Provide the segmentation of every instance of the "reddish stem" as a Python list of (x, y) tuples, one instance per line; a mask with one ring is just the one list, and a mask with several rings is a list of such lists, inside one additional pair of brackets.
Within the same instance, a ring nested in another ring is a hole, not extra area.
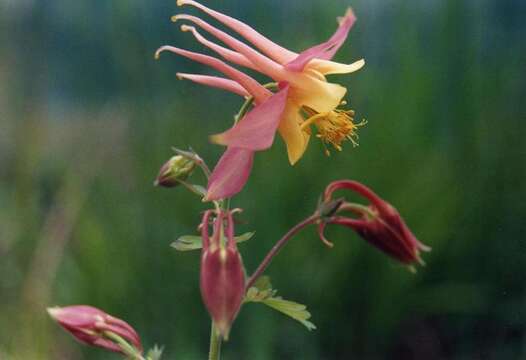
[(208, 249), (210, 243), (209, 234), (209, 219), (212, 212), (212, 210), (207, 210), (204, 215), (202, 221), (201, 226), (202, 246), (203, 250), (204, 250)]
[(334, 191), (341, 189), (349, 189), (354, 191), (366, 198), (377, 208), (382, 211), (389, 214), (390, 210), (387, 206), (386, 202), (381, 199), (375, 192), (366, 186), (356, 181), (352, 180), (340, 180), (332, 182), (326, 189), (325, 192), (325, 200), (330, 199)]
[(248, 290), (262, 274), (266, 269), (269, 265), (274, 257), (289, 240), (302, 229), (307, 226), (314, 223), (319, 219), (319, 215), (316, 213), (297, 224), (292, 228), (278, 241), (276, 243), (268, 253), (258, 267), (250, 277), (247, 282), (246, 289)]

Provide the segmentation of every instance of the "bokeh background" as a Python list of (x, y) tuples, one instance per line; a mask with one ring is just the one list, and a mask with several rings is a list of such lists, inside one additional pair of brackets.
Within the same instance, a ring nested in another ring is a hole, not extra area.
[[(257, 155), (253, 174), (245, 190), (232, 201), (234, 206), (244, 207), (245, 224), (238, 226), (239, 232), (255, 230), (257, 235), (241, 248), (247, 268), (253, 270), (276, 239), (295, 223), (311, 213), (325, 184), (340, 177), (362, 180), (398, 207), (415, 234), (434, 250), (424, 256), (427, 264), (414, 275), (344, 229), (330, 229), (329, 236), (337, 245), (329, 251), (310, 228), (292, 241), (267, 271), (282, 296), (307, 304), (319, 329), (310, 333), (297, 323), (259, 304), (248, 304), (239, 315), (223, 353), (227, 359), (526, 359), (526, 184), (526, 83), (526, 2), (518, 0), (334, 1), (229, 0), (204, 3), (249, 23), (279, 43), (297, 51), (324, 40), (335, 30), (335, 18), (351, 4), (359, 19), (336, 60), (348, 62), (364, 57), (368, 63), (362, 71), (348, 76), (334, 76), (334, 80), (349, 87), (350, 106), (369, 122), (360, 132), (360, 146), (325, 157), (322, 146), (313, 140), (304, 158), (294, 167), (289, 166), (280, 138), (270, 150)], [(174, 1), (118, 0), (108, 1), (0, 0), (0, 359), (118, 359), (116, 355), (77, 344), (45, 315), (46, 306), (89, 303), (129, 321), (141, 334), (145, 345), (164, 344), (166, 359), (204, 359), (207, 353), (209, 322), (200, 299), (198, 284), (199, 252), (179, 253), (168, 246), (178, 235), (194, 233), (205, 205), (183, 189), (161, 189), (151, 186), (161, 164), (171, 156), (171, 146), (192, 147), (213, 165), (223, 149), (208, 142), (207, 136), (228, 127), (241, 102), (236, 96), (175, 79), (175, 71), (211, 73), (208, 69), (168, 53), (155, 62), (153, 52), (165, 43), (195, 50), (202, 48), (168, 20), (179, 11)], [(192, 180), (204, 182), (197, 173)]]

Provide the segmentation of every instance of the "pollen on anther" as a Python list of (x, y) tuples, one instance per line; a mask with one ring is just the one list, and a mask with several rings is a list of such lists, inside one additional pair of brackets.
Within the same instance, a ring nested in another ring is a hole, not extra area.
[(316, 137), (320, 139), (324, 146), (326, 155), (330, 153), (326, 146), (329, 144), (338, 151), (342, 151), (342, 143), (346, 140), (350, 140), (353, 146), (357, 146), (358, 135), (356, 133), (357, 128), (364, 125), (365, 121), (358, 123), (353, 122), (354, 110), (341, 110), (337, 109), (326, 113), (316, 113), (310, 109), (309, 114), (312, 114), (307, 120), (302, 123), (301, 127), (304, 131), (308, 131), (311, 125), (315, 125), (317, 132)]

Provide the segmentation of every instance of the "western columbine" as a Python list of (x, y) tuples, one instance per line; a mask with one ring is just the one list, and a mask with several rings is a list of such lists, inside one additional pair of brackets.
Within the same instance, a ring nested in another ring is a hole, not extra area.
[(209, 182), (207, 198), (211, 200), (228, 197), (240, 191), (248, 178), (252, 165), (254, 151), (263, 150), (271, 146), (277, 130), (286, 143), (290, 163), (294, 164), (301, 158), (307, 146), (313, 126), (318, 130), (316, 136), (325, 144), (329, 144), (340, 151), (343, 140), (349, 140), (355, 145), (357, 124), (353, 122), (354, 111), (339, 109), (347, 89), (340, 85), (327, 82), (325, 75), (350, 73), (360, 69), (364, 64), (363, 58), (349, 65), (330, 61), (345, 40), (356, 19), (350, 8), (339, 21), (339, 27), (331, 38), (298, 54), (279, 46), (244, 23), (206, 7), (192, 0), (178, 0), (178, 6), (190, 5), (198, 8), (239, 34), (258, 49), (258, 51), (195, 16), (184, 14), (174, 16), (172, 21), (183, 20), (190, 21), (217, 38), (230, 48), (225, 48), (206, 39), (193, 26), (181, 25), (182, 31), (191, 31), (198, 41), (230, 62), (262, 73), (279, 83), (279, 91), (275, 94), (247, 75), (216, 58), (170, 46), (163, 46), (157, 51), (156, 56), (165, 49), (212, 67), (226, 75), (229, 79), (213, 76), (179, 73), (177, 77), (226, 90), (245, 97), (252, 96), (256, 106), (240, 121), (227, 131), (211, 137), (213, 142), (228, 146), (227, 150), (217, 165)]
[[(405, 264), (411, 264), (415, 262), (423, 263), (420, 257), (420, 251), (430, 251), (431, 248), (419, 242), (405, 223), (396, 209), (363, 184), (350, 180), (338, 180), (328, 185), (324, 194), (324, 200), (321, 205), (323, 219), (319, 224), (319, 236), (327, 245), (333, 246), (324, 236), (324, 229), (327, 224), (334, 224), (343, 225), (353, 229), (364, 239), (388, 255)], [(341, 189), (350, 190), (364, 197), (369, 200), (370, 206), (365, 206), (348, 202), (343, 199), (332, 200), (333, 193)], [(344, 212), (352, 212), (360, 217), (354, 218), (339, 215)], [(329, 214), (323, 214), (324, 209), (328, 209)]]

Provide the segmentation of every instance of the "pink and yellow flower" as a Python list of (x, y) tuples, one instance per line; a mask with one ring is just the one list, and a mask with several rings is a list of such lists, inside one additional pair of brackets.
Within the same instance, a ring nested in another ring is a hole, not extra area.
[[(262, 35), (248, 25), (240, 21), (211, 9), (193, 0), (178, 0), (178, 6), (189, 5), (199, 9), (243, 37), (253, 48), (195, 16), (184, 14), (173, 16), (172, 21), (185, 20), (195, 25), (182, 24), (181, 30), (191, 32), (200, 43), (214, 51), (226, 61), (264, 74), (279, 84), (279, 91), (273, 93), (251, 77), (217, 58), (170, 46), (164, 46), (157, 50), (156, 57), (163, 51), (170, 51), (209, 66), (224, 74), (227, 78), (194, 74), (178, 73), (179, 78), (226, 90), (244, 97), (254, 98), (255, 107), (230, 129), (211, 138), (213, 142), (227, 146), (227, 150), (214, 170), (209, 182), (207, 199), (212, 200), (231, 196), (242, 189), (251, 170), (254, 152), (266, 149), (272, 145), (276, 131), (280, 134), (286, 144), (290, 164), (295, 164), (304, 154), (313, 130), (324, 145), (330, 145), (340, 151), (345, 140), (356, 144), (356, 128), (361, 125), (353, 122), (354, 111), (339, 109), (346, 102), (342, 100), (348, 90), (344, 86), (326, 81), (326, 75), (350, 73), (359, 70), (365, 63), (363, 59), (347, 64), (330, 61), (337, 51), (341, 47), (356, 19), (352, 11), (348, 9), (344, 16), (338, 19), (339, 27), (331, 38), (298, 54), (282, 47)], [(221, 46), (203, 37), (194, 26), (200, 27), (229, 47)]]

